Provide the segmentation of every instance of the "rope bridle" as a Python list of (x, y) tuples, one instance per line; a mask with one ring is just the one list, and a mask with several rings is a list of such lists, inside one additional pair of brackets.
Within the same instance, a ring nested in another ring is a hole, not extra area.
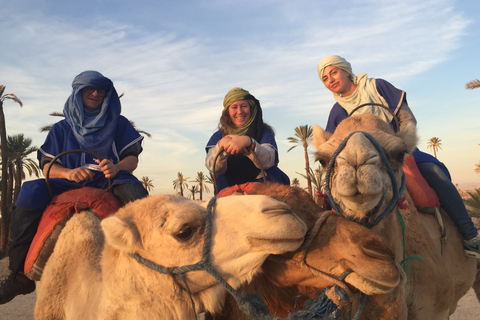
[(392, 168), (391, 167), (383, 149), (373, 137), (369, 133), (361, 131), (355, 131), (351, 133), (343, 140), (335, 151), (330, 160), (327, 167), (325, 179), (325, 190), (333, 208), (337, 213), (344, 214), (334, 199), (331, 193), (330, 181), (336, 158), (345, 147), (348, 141), (354, 134), (359, 133), (363, 134), (372, 144), (376, 149), (380, 156), (386, 168), (391, 181), (394, 194), (389, 204), (380, 215), (372, 215), (366, 223), (361, 224), (367, 227), (371, 228), (376, 225), (389, 214), (393, 210), (397, 203), (401, 198), (405, 189), (405, 174), (402, 175), (402, 180), (400, 188), (398, 188), (397, 182)]

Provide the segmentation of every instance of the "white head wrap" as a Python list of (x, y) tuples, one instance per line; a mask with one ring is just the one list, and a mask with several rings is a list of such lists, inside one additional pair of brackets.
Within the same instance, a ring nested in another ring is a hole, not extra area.
[[(388, 105), (384, 98), (380, 95), (376, 89), (375, 78), (368, 78), (368, 74), (362, 73), (357, 76), (353, 73), (351, 65), (347, 60), (337, 55), (330, 55), (320, 60), (317, 66), (317, 69), (320, 80), (322, 80), (324, 69), (329, 66), (335, 66), (347, 72), (350, 78), (357, 88), (351, 95), (344, 97), (337, 93), (332, 93), (335, 99), (347, 112), (349, 114), (357, 107), (363, 104), (370, 103), (377, 103), (388, 107)], [(386, 110), (382, 108), (373, 106), (366, 106), (355, 111), (355, 114), (373, 113), (388, 123), (392, 120), (391, 114)]]

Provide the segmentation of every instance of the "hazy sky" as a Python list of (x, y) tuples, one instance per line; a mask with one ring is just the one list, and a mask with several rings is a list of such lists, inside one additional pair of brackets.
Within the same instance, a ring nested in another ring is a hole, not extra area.
[(480, 89), (466, 91), (465, 83), (480, 78), (479, 50), (480, 28), (480, 2), (476, 0), (330, 1), (317, 0), (277, 1), (270, 0), (218, 1), (120, 1), (0, 0), (2, 16), (0, 20), (0, 84), (7, 85), (6, 93), (14, 92), (24, 103), (23, 108), (8, 100), (4, 105), (8, 135), (22, 133), (33, 139), (33, 145), (40, 147), (47, 135), (38, 129), (60, 119), (49, 116), (52, 111), (61, 112), (70, 93), (73, 77), (85, 70), (97, 70), (112, 80), (122, 97), (122, 113), (140, 128), (152, 134), (152, 138), (146, 138), (136, 177), (149, 176), (155, 186), (153, 193), (174, 193), (172, 182), (180, 171), (193, 180), (199, 171), (207, 172), (204, 163), (206, 142), (217, 127), (224, 96), (230, 88), (239, 87), (249, 90), (261, 103), (265, 121), (275, 128), (281, 166), (291, 179), (298, 178), (305, 187), (305, 181), (297, 172), (304, 173), (303, 149), (298, 147), (287, 153), (291, 145), (286, 139), (294, 134), (294, 128), (304, 124), (325, 126), (334, 99), (318, 78), (316, 67), (319, 59), (332, 54), (341, 55), (352, 63), (354, 73), (367, 73), (372, 77), (385, 79), (406, 92), (409, 104), (418, 121), (419, 149), (432, 153), (426, 146), (430, 137), (439, 137), (443, 143), (437, 157), (449, 167), (454, 182), (464, 186), (480, 183), (480, 176), (473, 171), (480, 158)]

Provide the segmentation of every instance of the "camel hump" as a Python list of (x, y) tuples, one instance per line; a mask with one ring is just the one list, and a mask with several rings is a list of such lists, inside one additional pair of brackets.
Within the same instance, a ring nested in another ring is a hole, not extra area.
[(25, 274), (32, 280), (39, 281), (43, 272), (43, 269), (54, 248), (60, 233), (63, 229), (66, 223), (74, 213), (78, 213), (83, 210), (90, 209), (94, 211), (101, 220), (117, 211), (122, 206), (117, 198), (110, 192), (103, 189), (88, 187), (83, 188), (71, 190), (54, 197), (44, 212), (41, 219), (35, 236), (31, 244), (25, 261), (24, 270)]

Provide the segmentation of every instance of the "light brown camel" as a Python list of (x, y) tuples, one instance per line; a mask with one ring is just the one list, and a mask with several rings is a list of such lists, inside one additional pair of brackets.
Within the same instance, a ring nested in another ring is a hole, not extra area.
[[(263, 194), (285, 203), (304, 221), (310, 233), (307, 237), (307, 242), (294, 252), (288, 253), (281, 256), (269, 256), (262, 267), (262, 272), (255, 277), (252, 282), (242, 287), (243, 291), (260, 293), (269, 308), (270, 314), (278, 317), (285, 318), (291, 313), (305, 308), (304, 301), (312, 298), (314, 294), (306, 294), (325, 288), (329, 288), (337, 284), (351, 298), (358, 296), (363, 292), (370, 295), (388, 292), (400, 284), (400, 272), (394, 261), (393, 254), (378, 235), (369, 229), (346, 219), (331, 211), (325, 211), (317, 205), (305, 191), (299, 188), (276, 184), (269, 183), (256, 186), (249, 194)], [(222, 313), (216, 315), (214, 319), (249, 319), (239, 311), (234, 300), (228, 296), (229, 301)], [(345, 278), (345, 282), (338, 280), (343, 273), (350, 270), (351, 272)], [(337, 295), (332, 291), (329, 295), (339, 303)], [(346, 310), (350, 306), (344, 303), (341, 307)], [(357, 307), (355, 304), (350, 311), (355, 312)]]
[[(130, 254), (135, 253), (167, 268), (178, 267), (194, 264), (201, 260), (204, 241), (206, 209), (207, 205), (173, 195), (155, 195), (128, 204), (114, 215), (101, 221), (91, 212), (87, 211), (74, 215), (66, 225), (59, 237), (54, 250), (45, 267), (37, 293), (37, 302), (35, 308), (35, 319), (195, 319), (197, 313), (205, 311), (214, 312), (220, 309), (224, 300), (225, 289), (209, 274), (204, 270), (187, 272), (184, 277), (159, 273), (137, 262)], [(254, 195), (246, 197), (230, 197), (217, 200), (212, 218), (210, 263), (214, 268), (234, 289), (251, 280), (269, 254), (279, 254), (296, 249), (303, 241), (306, 230), (305, 224), (284, 204), (265, 196)]]
[[(362, 319), (433, 319), (438, 320), (447, 319), (455, 310), (458, 301), (472, 286), (476, 271), (476, 260), (465, 256), (461, 236), (448, 217), (442, 210), (441, 215), (446, 228), (446, 238), (444, 243), (439, 230), (439, 225), (434, 216), (418, 213), (407, 191), (404, 194), (408, 208), (399, 210), (405, 224), (405, 248), (403, 244), (402, 226), (396, 209), (391, 212), (373, 228), (393, 250), (397, 262), (405, 261), (407, 267), (407, 283), (390, 293), (368, 297)], [(373, 221), (389, 204), (394, 194), (393, 181), (400, 187), (403, 173), (402, 167), (404, 155), (413, 151), (416, 145), (416, 131), (414, 126), (408, 126), (399, 133), (395, 133), (387, 124), (371, 114), (349, 117), (341, 122), (333, 135), (326, 133), (319, 126), (314, 126), (314, 137), (312, 144), (317, 150), (317, 159), (323, 166), (327, 165), (334, 155), (337, 148), (347, 136), (354, 132), (344, 147), (336, 157), (330, 181), (331, 194), (340, 209), (348, 218), (361, 222)], [(392, 181), (377, 149), (364, 133), (355, 131), (367, 132), (374, 138), (384, 151), (394, 176)]]

